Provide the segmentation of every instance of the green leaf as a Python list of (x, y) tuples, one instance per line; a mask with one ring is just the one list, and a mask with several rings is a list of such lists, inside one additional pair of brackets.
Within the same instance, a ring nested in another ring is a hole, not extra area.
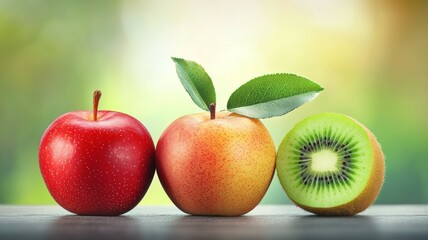
[(316, 97), (323, 89), (321, 86), (303, 77), (292, 74), (278, 73), (280, 74), (266, 75), (251, 80), (240, 87), (230, 96), (227, 105), (228, 110), (243, 115), (254, 118), (267, 118), (275, 116), (279, 116), (287, 113), (309, 101)]
[(201, 108), (209, 112), (209, 105), (212, 103), (216, 104), (216, 96), (214, 87), (211, 79), (205, 71), (202, 66), (195, 62), (186, 60), (180, 58), (176, 58), (172, 57), (172, 60), (175, 62), (177, 74), (182, 84), (194, 102)]

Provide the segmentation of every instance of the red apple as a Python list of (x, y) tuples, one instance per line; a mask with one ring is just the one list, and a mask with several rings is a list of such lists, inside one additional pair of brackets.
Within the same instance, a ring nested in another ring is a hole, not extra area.
[(153, 140), (144, 126), (136, 119), (126, 114), (112, 111), (98, 111), (98, 103), (102, 92), (94, 91), (94, 111), (77, 111), (66, 113), (58, 118), (50, 125), (42, 136), (39, 151), (39, 164), (43, 178), (50, 193), (57, 203), (67, 210), (80, 215), (119, 215), (127, 212), (136, 206), (144, 196), (152, 180), (155, 169), (155, 153)]
[(274, 144), (270, 135), (260, 120), (228, 112), (222, 112), (215, 114), (215, 110), (211, 105), (211, 114), (204, 113), (185, 116), (174, 121), (164, 132), (158, 142), (156, 152), (156, 165), (159, 178), (165, 191), (176, 206), (184, 212), (195, 215), (205, 215), (238, 216), (246, 213), (253, 209), (259, 203), (269, 187), (274, 172), (276, 153)]

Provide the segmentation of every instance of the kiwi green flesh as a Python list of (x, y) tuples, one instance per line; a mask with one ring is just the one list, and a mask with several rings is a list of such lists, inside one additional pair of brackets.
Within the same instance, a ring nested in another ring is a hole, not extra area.
[(288, 196), (294, 201), (301, 205), (318, 208), (328, 208), (343, 205), (357, 198), (363, 191), (369, 179), (372, 165), (373, 153), (369, 137), (363, 128), (348, 116), (335, 113), (320, 113), (307, 118), (296, 125), (286, 136), (279, 147), (277, 161), (277, 169), (280, 180)]

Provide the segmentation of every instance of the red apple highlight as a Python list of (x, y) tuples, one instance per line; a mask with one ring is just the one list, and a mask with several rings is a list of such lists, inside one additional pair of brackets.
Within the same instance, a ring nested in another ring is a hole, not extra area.
[(219, 112), (216, 117), (215, 109), (211, 108), (211, 115), (206, 113), (184, 116), (173, 122), (164, 132), (158, 142), (156, 152), (156, 166), (159, 177), (164, 189), (170, 198), (178, 208), (187, 213), (197, 215), (239, 216), (252, 210), (261, 200), (269, 186), (274, 172), (276, 153), (274, 144), (270, 135), (260, 120), (228, 112)]
[(98, 103), (102, 92), (94, 91), (94, 111), (77, 111), (66, 113), (55, 120), (47, 129), (42, 137), (39, 149), (39, 164), (43, 178), (50, 193), (57, 203), (67, 210), (80, 215), (119, 215), (127, 212), (136, 206), (144, 196), (153, 178), (155, 167), (155, 155), (154, 144), (148, 131), (138, 120), (126, 114), (112, 111), (98, 111)]

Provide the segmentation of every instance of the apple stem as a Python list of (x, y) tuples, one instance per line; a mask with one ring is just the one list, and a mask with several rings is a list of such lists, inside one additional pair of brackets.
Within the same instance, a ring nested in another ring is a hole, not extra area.
[(211, 120), (215, 119), (216, 104), (214, 103), (212, 103), (209, 105), (210, 115)]
[(99, 101), (100, 99), (102, 94), (100, 90), (95, 90), (93, 94), (93, 117), (94, 121), (97, 121), (98, 118), (97, 117)]

